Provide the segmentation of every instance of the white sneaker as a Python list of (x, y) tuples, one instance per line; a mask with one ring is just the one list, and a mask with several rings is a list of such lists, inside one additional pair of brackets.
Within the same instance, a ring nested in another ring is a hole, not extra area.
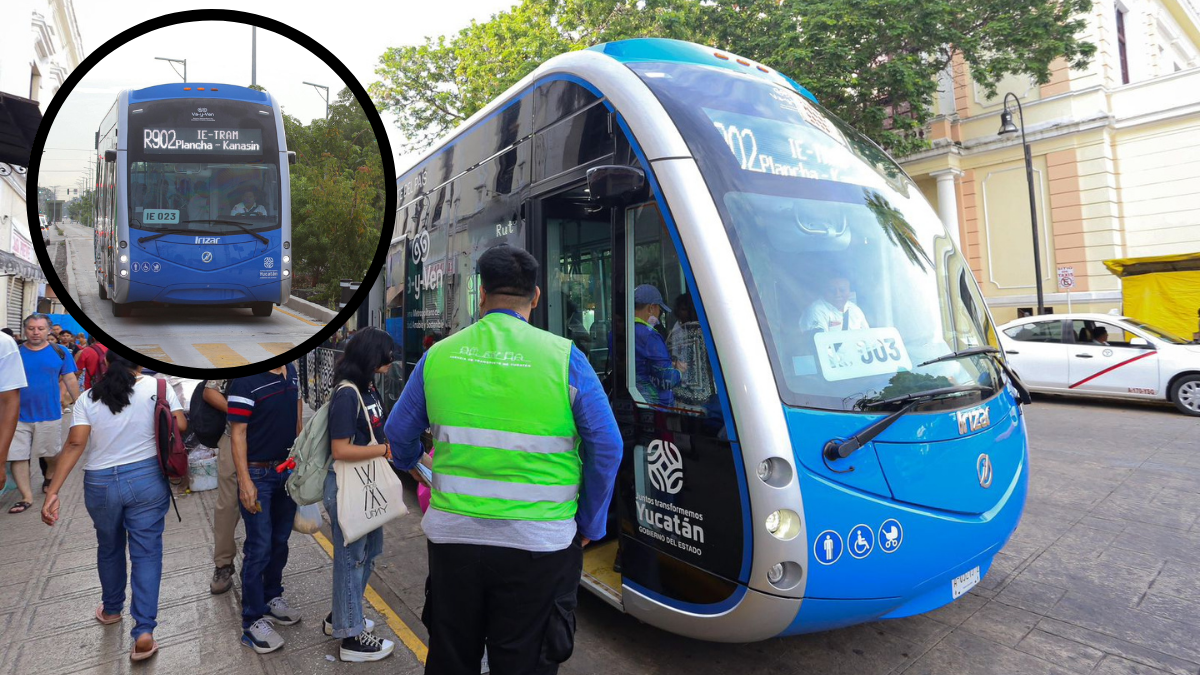
[(356, 637), (342, 639), (339, 656), (341, 661), (348, 662), (367, 662), (380, 660), (390, 655), (394, 649), (394, 642), (381, 638), (369, 632), (363, 632)]
[(490, 669), (487, 652), (485, 647), (481, 663), (481, 675), (490, 673)]
[(300, 615), (292, 611), (282, 596), (273, 599), (268, 602), (269, 614), (269, 618), (281, 625), (293, 625), (301, 621)]
[(275, 630), (270, 620), (265, 618), (257, 620), (249, 629), (244, 630), (241, 640), (242, 644), (249, 647), (260, 654), (272, 652), (284, 646), (284, 640)]
[[(332, 637), (333, 634), (332, 613), (326, 616), (323, 622), (323, 631), (326, 636)], [(364, 632), (369, 633), (374, 631), (375, 623), (370, 619), (364, 617)]]

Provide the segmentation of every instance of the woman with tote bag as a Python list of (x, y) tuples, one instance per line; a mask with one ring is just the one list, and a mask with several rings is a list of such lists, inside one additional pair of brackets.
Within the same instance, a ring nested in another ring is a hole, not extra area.
[[(130, 656), (133, 661), (149, 659), (159, 648), (153, 637), (157, 615), (162, 569), (164, 525), (170, 501), (170, 488), (159, 463), (153, 415), (158, 386), (154, 377), (141, 375), (141, 367), (108, 350), (106, 376), (79, 397), (74, 409), (73, 421), (42, 511), (43, 521), (52, 526), (59, 520), (60, 506), (59, 491), (91, 440), (91, 450), (85, 463), (84, 501), (96, 531), (98, 542), (97, 563), (103, 602), (95, 611), (95, 620), (104, 625), (120, 623), (126, 590), (126, 542), (132, 564), (130, 613), (135, 621), (131, 632), (134, 642)], [(166, 396), (181, 433), (187, 428), (181, 405), (172, 387), (165, 387)]]
[[(338, 384), (331, 400), (329, 412), (329, 434), (333, 463), (325, 478), (323, 503), (331, 519), (334, 551), (333, 589), (333, 609), (324, 622), (325, 633), (342, 640), (339, 657), (342, 661), (361, 662), (380, 660), (392, 654), (394, 642), (373, 635), (373, 622), (364, 618), (363, 599), (375, 558), (382, 552), (383, 524), (347, 544), (342, 522), (339, 518), (339, 465), (344, 475), (349, 464), (380, 458), (390, 460), (391, 454), (382, 429), (384, 421), (381, 400), (373, 384), (373, 374), (386, 372), (393, 360), (394, 341), (389, 334), (377, 328), (363, 328), (345, 345), (345, 351), (335, 367), (333, 379)], [(392, 509), (404, 509), (398, 490), (393, 498)], [(377, 462), (388, 474), (377, 478), (396, 478), (385, 462)]]

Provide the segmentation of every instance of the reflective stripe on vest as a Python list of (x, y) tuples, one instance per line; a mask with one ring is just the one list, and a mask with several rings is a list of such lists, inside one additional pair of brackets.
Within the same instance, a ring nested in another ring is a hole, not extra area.
[(426, 355), (424, 369), (426, 403), (435, 443), (431, 508), (476, 518), (541, 521), (564, 520), (574, 518), (581, 477), (578, 438), (571, 406), (573, 396), (567, 379), (572, 343), (503, 313), (490, 313), (475, 324), (435, 344)]

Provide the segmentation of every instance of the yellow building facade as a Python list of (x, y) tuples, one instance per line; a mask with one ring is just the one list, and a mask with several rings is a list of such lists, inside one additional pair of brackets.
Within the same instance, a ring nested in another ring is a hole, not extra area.
[[(1191, 0), (1096, 0), (1083, 38), (1097, 45), (1097, 52), (1087, 70), (1070, 70), (1064, 61), (1053, 64), (1051, 82), (1039, 86), (1027, 77), (1008, 77), (991, 98), (971, 79), (964, 63), (958, 62), (943, 76), (932, 122), (925, 131), (933, 147), (900, 160), (951, 230), (967, 259), (999, 324), (1017, 317), (1019, 309), (1036, 307), (1033, 241), (1026, 170), (1020, 134), (999, 135), (1004, 95), (1010, 91), (1021, 99), (1026, 136), (1031, 148), (1045, 305), (1055, 311), (1106, 311), (1121, 307), (1121, 281), (1104, 267), (1103, 260), (1200, 252), (1200, 14)], [(1074, 284), (1069, 293), (1059, 287), (1059, 268), (1073, 270)], [(1014, 104), (1014, 123), (1021, 124)]]

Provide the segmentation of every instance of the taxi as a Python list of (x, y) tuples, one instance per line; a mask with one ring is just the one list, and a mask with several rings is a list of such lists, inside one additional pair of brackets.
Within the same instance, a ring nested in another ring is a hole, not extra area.
[(1182, 413), (1200, 416), (1200, 345), (1127, 316), (1079, 313), (1025, 317), (999, 327), (998, 335), (1009, 363), (1030, 390), (1046, 393), (1116, 398), (1171, 401)]

